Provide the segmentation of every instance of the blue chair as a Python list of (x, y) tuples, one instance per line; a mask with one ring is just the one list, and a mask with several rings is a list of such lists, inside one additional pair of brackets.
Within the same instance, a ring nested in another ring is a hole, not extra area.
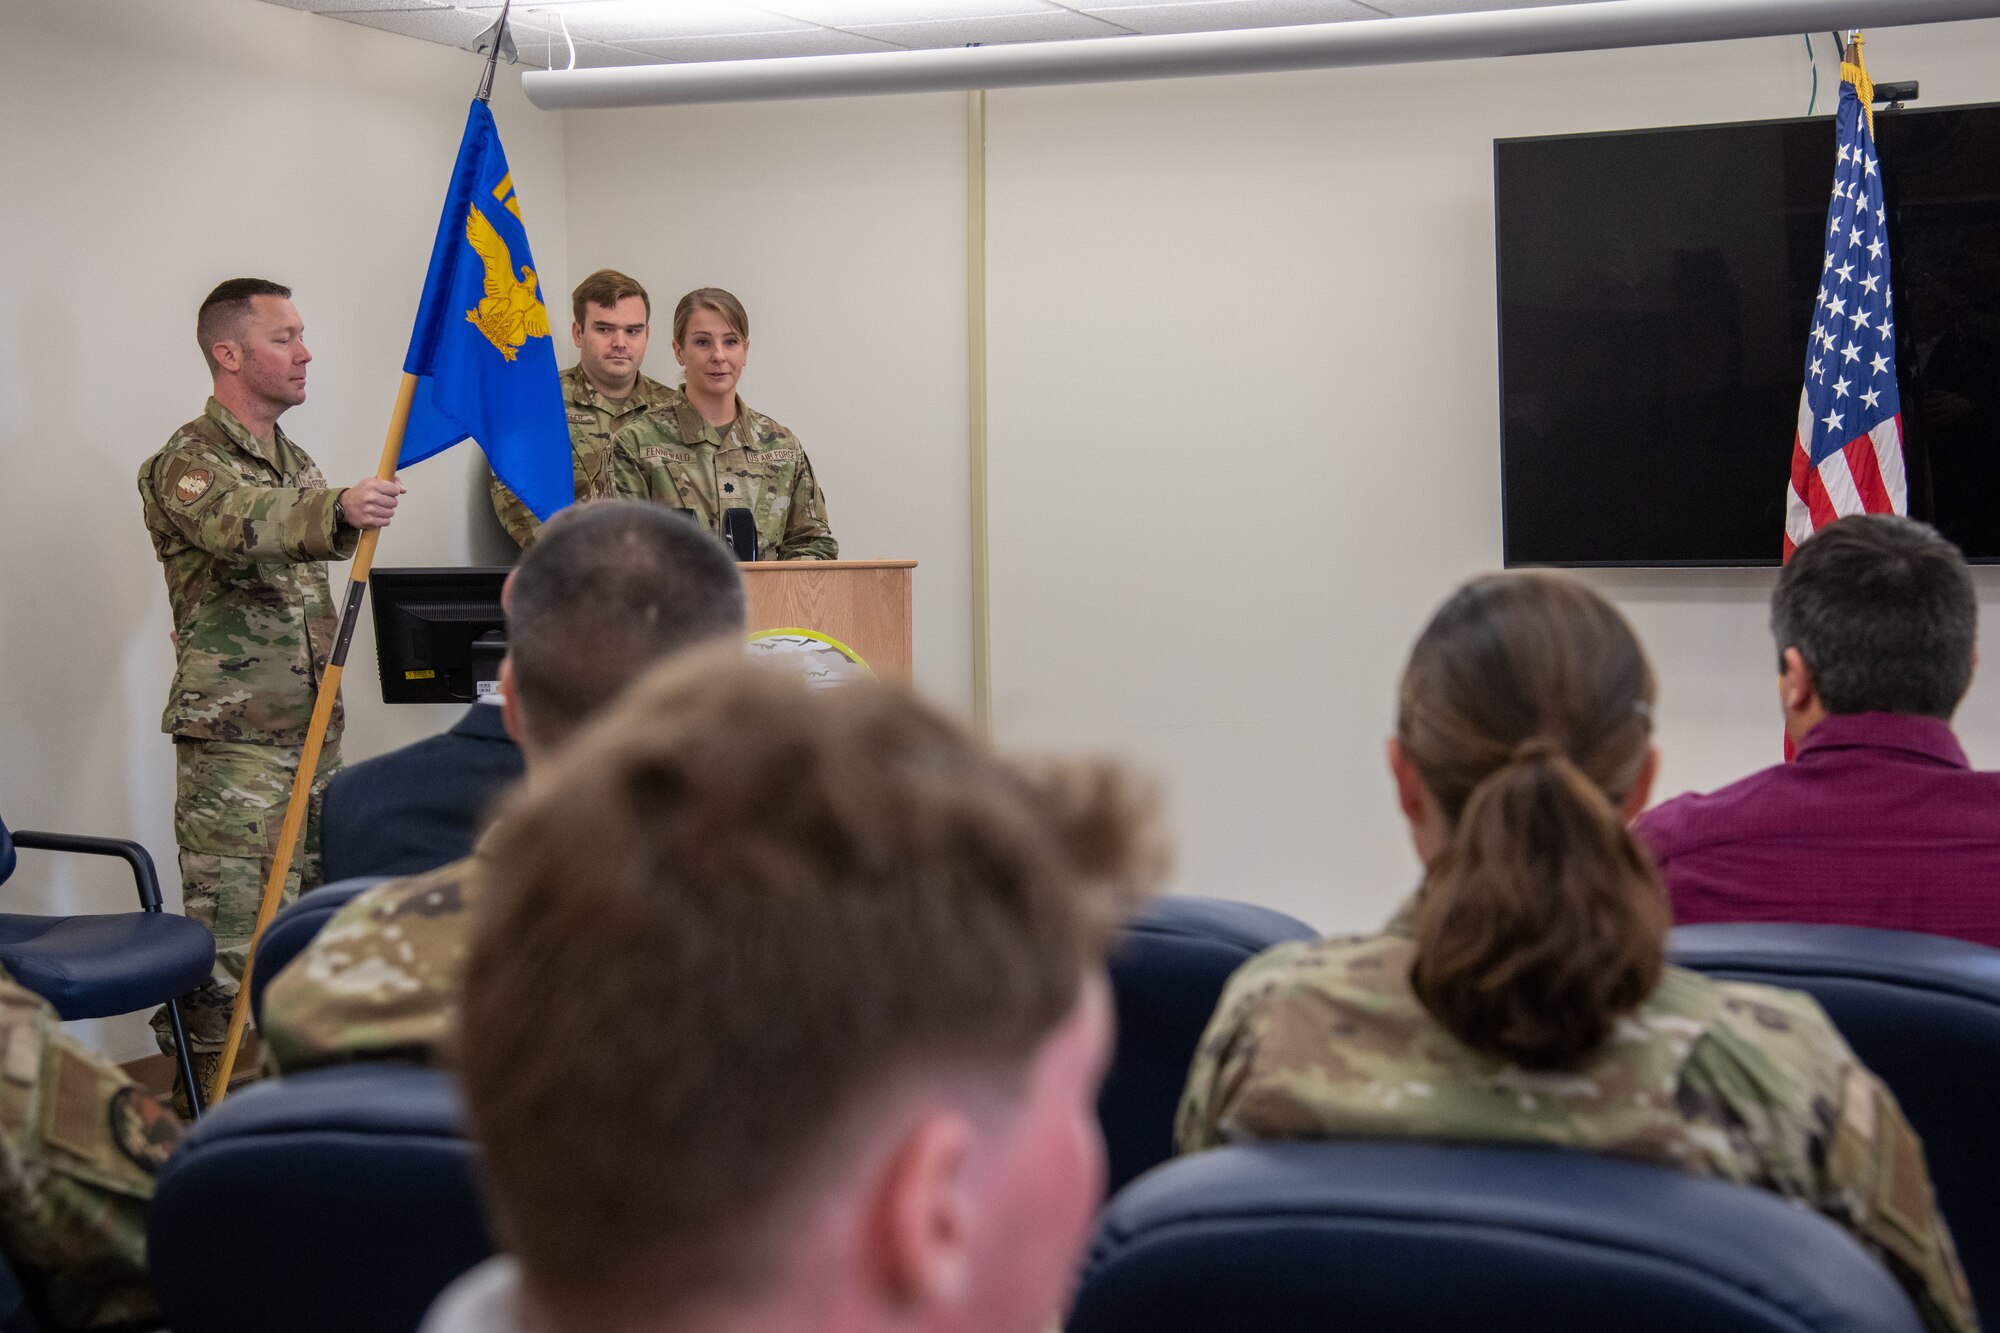
[(1913, 1305), (1882, 1265), (1831, 1220), (1770, 1194), (1655, 1166), (1559, 1149), (1383, 1141), (1237, 1145), (1197, 1154), (1156, 1169), (1115, 1198), (1102, 1216), (1066, 1333), (1204, 1333), (1240, 1329), (1269, 1333), (1522, 1333), (1606, 1329), (1635, 1333), (1916, 1333), (1923, 1327)]
[(125, 840), (9, 829), (0, 822), (0, 881), (5, 881), (16, 867), (16, 848), (119, 857), (133, 870), (141, 912), (55, 916), (0, 913), (0, 965), (18, 984), (48, 1000), (63, 1020), (103, 1017), (167, 1004), (182, 1079), (195, 1115), (201, 1114), (201, 1102), (177, 997), (197, 987), (211, 972), (215, 949), (213, 935), (198, 922), (164, 912), (153, 861), (141, 844)]
[(1805, 991), (1818, 1001), (1862, 1061), (1889, 1086), (1922, 1141), (1941, 1210), (1949, 1224), (1979, 1310), (2000, 1319), (2000, 1191), (2000, 1138), (1993, 1129), (2000, 1095), (1987, 1080), (2000, 1065), (2000, 951), (1956, 939), (1858, 927), (1790, 924), (1713, 924), (1677, 928), (1669, 940), (1672, 962), (1720, 979), (1748, 981)]
[(175, 1333), (413, 1333), (438, 1292), (493, 1251), (475, 1181), (475, 1147), (464, 1137), (458, 1097), (449, 1076), (440, 1071), (378, 1063), (339, 1066), (261, 1082), (235, 1093), (201, 1122), (160, 1172), (147, 1226), (150, 1263), (164, 1314)]
[(1263, 907), (1205, 897), (1179, 896), (1157, 899), (1124, 929), (1108, 961), (1117, 1024), (1114, 1050), (1098, 1102), (1098, 1116), (1107, 1142), (1109, 1189), (1114, 1193), (1137, 1175), (1174, 1155), (1173, 1121), (1194, 1052), (1229, 977), (1248, 959), (1281, 941), (1316, 938), (1317, 932), (1303, 921)]
[(306, 892), (275, 915), (258, 944), (250, 978), (252, 1015), (260, 1027), (263, 1019), (264, 995), (269, 984), (312, 940), (325, 925), (351, 899), (391, 877), (387, 876), (365, 876), (329, 883)]

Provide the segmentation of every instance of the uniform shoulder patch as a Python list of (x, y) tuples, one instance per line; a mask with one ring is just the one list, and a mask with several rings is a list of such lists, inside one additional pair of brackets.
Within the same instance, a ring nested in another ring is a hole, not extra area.
[(52, 1145), (85, 1160), (92, 1160), (98, 1150), (98, 1074), (88, 1059), (65, 1044), (58, 1048), (53, 1080), (46, 1095), (44, 1126), (44, 1138)]
[(149, 1175), (155, 1176), (181, 1142), (183, 1131), (180, 1124), (163, 1104), (150, 1092), (133, 1084), (118, 1089), (109, 1102), (108, 1123), (111, 1139), (123, 1155)]
[(183, 473), (176, 482), (174, 488), (174, 497), (184, 504), (192, 504), (208, 491), (213, 481), (213, 475), (208, 468), (194, 467)]

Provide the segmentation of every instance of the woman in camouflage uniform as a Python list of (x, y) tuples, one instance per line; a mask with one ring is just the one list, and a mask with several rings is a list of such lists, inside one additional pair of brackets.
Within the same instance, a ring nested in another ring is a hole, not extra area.
[(1817, 1209), (1848, 1229), (1892, 1271), (1937, 1333), (1969, 1333), (1978, 1327), (1950, 1235), (1935, 1205), (1921, 1147), (1889, 1091), (1857, 1060), (1813, 999), (1767, 986), (1716, 982), (1664, 963), (1670, 910), (1653, 866), (1626, 826), (1645, 804), (1659, 756), (1651, 743), (1652, 672), (1630, 628), (1610, 605), (1578, 581), (1542, 573), (1478, 578), (1444, 604), (1418, 641), (1405, 672), (1390, 765), (1426, 876), (1414, 897), (1377, 937), (1284, 944), (1251, 961), (1231, 980), (1196, 1057), (1176, 1127), (1182, 1151), (1252, 1139), (1395, 1136), (1552, 1144), (1643, 1159), (1772, 1191)]
[(811, 465), (797, 438), (777, 422), (745, 405), (735, 390), (748, 357), (748, 316), (735, 296), (719, 288), (701, 288), (682, 297), (673, 316), (673, 350), (687, 377), (679, 392), (619, 431), (614, 440), (612, 464), (616, 492), (688, 510), (710, 530), (721, 531), (723, 512), (746, 508), (755, 519), (759, 559), (836, 559), (839, 551)]

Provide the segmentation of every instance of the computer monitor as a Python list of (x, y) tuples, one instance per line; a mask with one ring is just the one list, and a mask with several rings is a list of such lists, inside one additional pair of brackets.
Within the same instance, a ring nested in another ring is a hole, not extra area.
[(505, 652), (505, 622), (500, 592), (509, 571), (507, 567), (375, 569), (369, 578), (382, 697), (386, 704), (470, 702), (497, 686), (499, 663)]

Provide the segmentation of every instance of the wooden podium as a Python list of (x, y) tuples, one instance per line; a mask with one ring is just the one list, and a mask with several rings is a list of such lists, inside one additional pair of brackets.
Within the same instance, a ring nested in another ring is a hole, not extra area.
[(917, 562), (910, 560), (802, 561), (763, 561), (739, 564), (747, 592), (749, 629), (754, 637), (759, 631), (797, 628), (848, 650), (881, 677), (907, 682), (912, 674), (912, 574)]

